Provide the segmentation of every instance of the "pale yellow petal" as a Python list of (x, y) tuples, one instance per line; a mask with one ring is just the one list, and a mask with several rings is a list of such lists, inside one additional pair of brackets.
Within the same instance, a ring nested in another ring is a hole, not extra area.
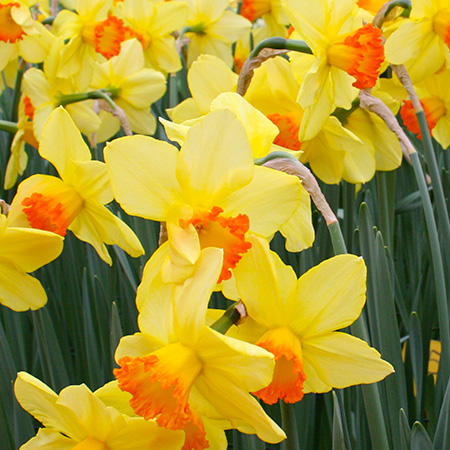
[(366, 268), (363, 258), (347, 254), (336, 256), (325, 261), (314, 267), (307, 272), (298, 280), (296, 296), (297, 298), (296, 309), (291, 318), (290, 326), (295, 333), (301, 337), (307, 337), (314, 336), (344, 328), (353, 323), (360, 314), (365, 302), (366, 282)]
[[(381, 380), (394, 371), (392, 365), (381, 359), (378, 351), (368, 346), (366, 342), (344, 333), (336, 332), (330, 334), (302, 341), (303, 358), (315, 369), (317, 375), (322, 382), (330, 387), (339, 388), (344, 388), (352, 385), (373, 383)], [(306, 372), (306, 377), (312, 378), (314, 374)]]
[(20, 447), (20, 450), (69, 450), (73, 449), (77, 442), (69, 438), (68, 438), (57, 432), (49, 429), (43, 428), (39, 428), (36, 436), (32, 438)]
[(209, 114), (198, 124), (194, 126), (189, 130), (184, 144), (180, 152), (176, 172), (178, 180), (188, 200), (194, 205), (203, 206), (207, 208), (216, 205), (230, 194), (246, 185), (251, 181), (253, 173), (253, 161), (251, 149), (244, 128), (229, 110), (219, 110)]
[(175, 147), (164, 142), (145, 136), (133, 136), (116, 139), (106, 145), (104, 152), (113, 191), (116, 199), (127, 213), (158, 221), (164, 221), (171, 206), (179, 201), (180, 189), (175, 176), (175, 167), (177, 163), (178, 151)]

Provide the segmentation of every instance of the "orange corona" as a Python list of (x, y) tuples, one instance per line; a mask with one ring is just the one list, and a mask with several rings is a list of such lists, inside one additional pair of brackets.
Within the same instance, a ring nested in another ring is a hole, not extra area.
[[(446, 110), (444, 102), (435, 96), (420, 99), (424, 111), (430, 134), (438, 121), (444, 116)], [(417, 118), (411, 101), (405, 101), (400, 111), (401, 116), (405, 126), (413, 133), (417, 135), (419, 139), (422, 139), (419, 123)]]
[(445, 9), (440, 11), (434, 16), (433, 21), (433, 28), (436, 34), (444, 41), (446, 45), (450, 48), (450, 9)]
[(252, 22), (259, 18), (263, 15), (269, 13), (271, 10), (271, 0), (243, 0), (241, 8), (240, 14), (247, 19)]
[(197, 231), (199, 238), (201, 248), (214, 247), (222, 248), (224, 251), (224, 260), (220, 276), (218, 282), (230, 279), (232, 275), (231, 270), (237, 265), (243, 254), (247, 252), (251, 247), (251, 243), (245, 240), (245, 235), (249, 229), (250, 223), (248, 216), (244, 214), (239, 214), (234, 217), (226, 217), (222, 215), (223, 209), (219, 207), (215, 206), (209, 211), (197, 211), (190, 220), (180, 219), (180, 225), (183, 229), (192, 224)]
[(280, 398), (288, 403), (294, 403), (300, 401), (303, 397), (303, 384), (306, 378), (303, 368), (302, 352), (300, 342), (296, 336), (287, 328), (271, 329), (263, 335), (256, 344), (274, 354), (276, 363), (272, 382), (265, 388), (254, 393), (258, 397), (268, 404), (275, 404)]
[(370, 88), (374, 87), (378, 78), (380, 67), (384, 59), (384, 47), (382, 43), (382, 31), (371, 24), (368, 24), (355, 31), (338, 37), (329, 47), (327, 54), (329, 64), (347, 72), (357, 80), (352, 85), (359, 89)]
[(8, 43), (14, 43), (17, 41), (22, 39), (25, 33), (20, 25), (16, 23), (12, 17), (11, 13), (12, 7), (20, 7), (20, 4), (16, 2), (10, 2), (12, 3), (0, 4), (0, 41)]
[(109, 15), (104, 21), (96, 22), (84, 26), (82, 33), (83, 40), (90, 45), (94, 47), (96, 51), (108, 59), (119, 54), (121, 48), (121, 44), (126, 38), (127, 34), (129, 31), (129, 27), (125, 26), (123, 21), (115, 16)]
[(279, 145), (285, 148), (296, 151), (300, 150), (301, 146), (301, 143), (298, 138), (300, 125), (303, 115), (303, 111), (299, 110), (296, 110), (291, 112), (282, 114), (275, 113), (267, 116), (279, 129), (279, 133), (274, 140), (274, 144)]

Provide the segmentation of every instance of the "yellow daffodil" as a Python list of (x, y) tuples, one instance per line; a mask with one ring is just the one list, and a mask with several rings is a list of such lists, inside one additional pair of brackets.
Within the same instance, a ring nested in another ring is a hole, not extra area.
[(261, 348), (224, 336), (204, 325), (208, 302), (222, 268), (222, 250), (215, 248), (207, 248), (195, 264), (195, 275), (183, 284), (176, 286), (164, 283), (159, 273), (151, 284), (148, 292), (139, 294), (149, 296), (142, 305), (138, 321), (140, 332), (121, 339), (116, 354), (116, 359), (121, 368), (113, 370), (120, 388), (133, 396), (129, 403), (136, 413), (148, 419), (155, 419), (160, 426), (175, 430), (184, 430), (186, 438), (183, 450), (200, 450), (210, 448), (202, 416), (223, 424), (224, 428), (236, 428), (246, 433), (255, 433), (266, 442), (275, 443), (285, 438), (283, 431), (270, 419), (249, 392), (263, 388), (270, 382), (274, 365), (272, 355)]
[(186, 3), (181, 1), (159, 2), (143, 0), (125, 0), (118, 3), (114, 10), (117, 15), (125, 20), (125, 23), (132, 29), (128, 37), (136, 37), (140, 42), (144, 51), (146, 66), (160, 71), (164, 73), (168, 73), (175, 72), (181, 69), (181, 64), (180, 59), (175, 47), (175, 39), (171, 34), (180, 29), (184, 24), (189, 11)]
[(154, 421), (149, 421), (136, 417), (129, 417), (121, 413), (111, 406), (106, 406), (89, 389), (85, 384), (65, 387), (58, 395), (40, 380), (25, 372), (19, 372), (14, 385), (15, 394), (21, 406), (43, 424), (45, 428), (40, 428), (36, 436), (20, 447), (21, 450), (41, 450), (50, 449), (67, 450), (71, 449), (82, 450), (140, 450), (154, 448), (165, 450), (178, 450), (182, 444), (182, 433), (172, 431), (160, 428)]
[[(446, 69), (428, 78), (417, 84), (416, 89), (426, 117), (430, 133), (444, 149), (450, 147), (450, 95), (448, 88), (450, 81), (450, 69)], [(412, 105), (411, 101), (406, 100), (400, 111), (403, 122), (408, 129), (422, 139), (419, 124)]]
[(47, 300), (47, 296), (40, 282), (27, 273), (34, 271), (58, 257), (63, 248), (62, 237), (50, 232), (25, 228), (9, 228), (6, 216), (0, 213), (0, 303), (16, 311), (34, 310), (44, 306)]
[(358, 318), (365, 303), (366, 281), (366, 268), (362, 258), (351, 255), (339, 255), (323, 262), (310, 270), (298, 279), (293, 269), (285, 265), (275, 253), (270, 251), (267, 243), (263, 239), (252, 238), (253, 252), (243, 256), (241, 263), (236, 269), (238, 290), (245, 305), (250, 319), (234, 330), (233, 335), (267, 349), (275, 355), (276, 363), (273, 380), (270, 385), (254, 394), (270, 405), (280, 399), (292, 403), (301, 400), (305, 392), (326, 392), (333, 388), (342, 388), (358, 384), (378, 382), (394, 371), (392, 366), (380, 358), (380, 354), (361, 340), (339, 330), (348, 326)]
[(119, 138), (106, 145), (105, 156), (115, 197), (127, 213), (149, 219), (167, 222), (168, 240), (161, 248), (169, 254), (163, 268), (163, 279), (167, 282), (180, 282), (192, 275), (194, 264), (206, 247), (218, 247), (224, 249), (224, 261), (219, 281), (230, 279), (234, 268), (243, 254), (251, 249), (247, 237), (251, 232), (268, 238), (292, 216), (298, 207), (301, 197), (300, 184), (297, 178), (270, 169), (254, 166), (251, 148), (244, 128), (231, 111), (225, 109), (212, 112), (199, 123), (189, 129), (184, 143), (180, 151), (167, 143), (144, 136), (135, 136)]
[(282, 58), (272, 58), (264, 63), (255, 73), (245, 97), (252, 104), (266, 115), (278, 128), (279, 132), (273, 143), (298, 153), (299, 160), (303, 163), (309, 163), (314, 173), (323, 181), (330, 184), (337, 184), (343, 179), (349, 182), (358, 183), (369, 181), (375, 174), (375, 159), (374, 150), (368, 144), (364, 143), (354, 134), (346, 130), (335, 117), (328, 117), (316, 135), (312, 139), (299, 140), (299, 130), (305, 113), (296, 100), (300, 84), (296, 79), (289, 62)]
[(418, 82), (435, 73), (444, 66), (450, 67), (450, 9), (447, 0), (416, 0), (412, 2), (412, 7), (409, 19), (405, 19), (400, 25), (397, 30), (390, 35), (386, 42), (386, 59), (393, 64), (404, 64), (414, 82)]
[(3, 70), (8, 63), (16, 58), (20, 55), (27, 61), (34, 63), (38, 63), (43, 61), (52, 42), (52, 35), (47, 31), (43, 25), (33, 20), (31, 15), (30, 8), (36, 2), (33, 0), (0, 0), (0, 70)]
[(191, 40), (188, 44), (187, 65), (189, 66), (202, 54), (207, 54), (214, 55), (220, 58), (230, 67), (232, 67), (233, 61), (231, 49), (231, 45), (235, 42), (242, 36), (250, 31), (251, 23), (243, 17), (236, 14), (228, 8), (229, 4), (229, 0), (217, 0), (213, 2), (209, 0), (186, 0), (191, 10), (186, 22), (189, 30), (185, 35)]
[[(134, 38), (123, 43), (120, 54), (95, 67), (91, 86), (95, 89), (108, 88), (114, 101), (124, 112), (130, 124), (132, 131), (143, 134), (153, 134), (156, 128), (156, 120), (150, 112), (150, 106), (163, 95), (166, 89), (165, 77), (159, 72), (153, 69), (144, 68), (144, 58), (141, 44)], [(104, 122), (97, 133), (97, 140), (102, 142), (116, 134), (120, 127), (119, 119), (109, 116)], [(106, 115), (107, 113), (101, 111), (100, 115)]]
[(374, 86), (378, 78), (380, 67), (384, 59), (384, 49), (382, 44), (381, 31), (370, 24), (360, 26), (355, 19), (358, 11), (354, 0), (320, 0), (313, 2), (306, 0), (282, 0), (287, 15), (295, 29), (311, 48), (314, 56), (310, 56), (310, 65), (303, 79), (297, 100), (305, 111), (300, 129), (300, 141), (310, 139), (316, 135), (334, 109), (338, 106), (348, 110), (359, 89)]
[(76, 75), (77, 83), (80, 89), (86, 89), (91, 79), (94, 63), (103, 61), (119, 54), (121, 43), (126, 39), (129, 28), (125, 26), (123, 20), (109, 13), (113, 4), (113, 0), (75, 0), (75, 11), (63, 10), (59, 12), (53, 24), (53, 31), (55, 35), (69, 41), (61, 50), (61, 60), (59, 65), (56, 69), (55, 75), (65, 78)]
[[(33, 67), (25, 72), (23, 81), (24, 91), (25, 95), (29, 98), (30, 104), (29, 108), (34, 110), (33, 117), (33, 129), (36, 139), (40, 142), (43, 127), (53, 110), (59, 106), (63, 95), (75, 94), (80, 92), (72, 79), (68, 78), (64, 79), (56, 76), (58, 66), (61, 59), (61, 50), (63, 46), (62, 39), (57, 39), (53, 44), (44, 64), (44, 71)], [(89, 134), (94, 132), (99, 128), (101, 121), (97, 115), (93, 110), (93, 100), (86, 100), (84, 101), (67, 105), (67, 111), (78, 127), (85, 134)]]
[(22, 96), (19, 103), (19, 113), (18, 130), (15, 135), (11, 147), (11, 154), (6, 168), (4, 184), (5, 189), (10, 189), (16, 183), (18, 175), (22, 175), (27, 165), (28, 157), (25, 148), (25, 142), (37, 149), (39, 144), (34, 135), (33, 128), (34, 109), (28, 96)]
[(91, 244), (104, 261), (111, 265), (111, 258), (104, 244), (116, 244), (135, 258), (143, 253), (143, 249), (139, 241), (131, 229), (104, 206), (113, 200), (105, 164), (99, 161), (91, 161), (91, 154), (75, 125), (66, 111), (61, 107), (52, 113), (43, 131), (39, 149), (40, 155), (52, 163), (58, 172), (61, 178), (45, 175), (34, 175), (26, 179), (19, 185), (17, 193), (12, 202), (9, 214), (10, 226), (35, 228), (50, 231), (64, 236), (68, 228), (80, 239)]

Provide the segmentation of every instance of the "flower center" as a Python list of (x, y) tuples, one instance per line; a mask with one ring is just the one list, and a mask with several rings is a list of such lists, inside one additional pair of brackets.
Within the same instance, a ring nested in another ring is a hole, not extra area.
[(222, 281), (230, 279), (232, 275), (231, 269), (235, 268), (237, 264), (245, 253), (251, 248), (251, 243), (245, 240), (245, 235), (251, 225), (248, 216), (244, 214), (239, 214), (234, 217), (226, 217), (222, 215), (223, 209), (219, 207), (215, 206), (209, 211), (196, 211), (190, 220), (180, 219), (180, 227), (185, 228), (191, 224), (196, 228), (199, 238), (201, 248), (214, 247), (222, 248), (224, 251), (224, 261), (218, 283)]
[(375, 27), (372, 24), (368, 24), (355, 31), (338, 37), (329, 47), (327, 55), (329, 64), (347, 72), (357, 80), (352, 85), (360, 90), (367, 87), (372, 88), (375, 84), (378, 78), (380, 66), (384, 60), (384, 48), (382, 44), (382, 37), (381, 30)]
[(61, 182), (56, 190), (54, 183), (46, 187), (39, 192), (33, 192), (29, 197), (25, 197), (22, 201), (23, 210), (31, 227), (34, 228), (53, 232), (64, 237), (67, 229), (83, 208), (83, 200), (73, 188)]
[(96, 22), (85, 25), (82, 31), (83, 40), (88, 44), (94, 47), (96, 51), (108, 59), (119, 54), (121, 48), (121, 44), (125, 39), (128, 28), (125, 26), (123, 21), (115, 16), (109, 15), (104, 21)]
[(303, 110), (298, 109), (291, 112), (282, 114), (275, 113), (267, 116), (279, 129), (279, 134), (275, 137), (274, 143), (288, 149), (296, 151), (301, 149), (301, 143), (298, 138), (300, 125), (303, 115)]
[(78, 443), (75, 447), (72, 448), (72, 450), (109, 450), (107, 446), (102, 442), (94, 438), (90, 437), (89, 437)]
[[(440, 119), (444, 116), (446, 111), (444, 101), (435, 96), (420, 99), (425, 115), (430, 133)], [(404, 101), (404, 104), (401, 109), (400, 112), (402, 119), (406, 127), (412, 132), (417, 135), (420, 140), (422, 137), (419, 124), (411, 101)]]
[(268, 404), (275, 404), (280, 398), (289, 403), (294, 403), (300, 401), (303, 397), (303, 384), (306, 379), (306, 376), (303, 370), (303, 364), (301, 344), (297, 337), (288, 329), (284, 328), (270, 330), (263, 335), (256, 344), (274, 354), (276, 363), (272, 382), (267, 387), (253, 393)]
[(446, 45), (450, 48), (450, 9), (443, 9), (436, 14), (433, 19), (433, 28), (436, 34), (444, 41)]
[(240, 14), (247, 19), (252, 22), (254, 21), (263, 15), (269, 13), (271, 10), (271, 4), (270, 0), (243, 0)]
[(24, 133), (22, 137), (23, 140), (30, 145), (37, 149), (38, 149), (39, 145), (39, 143), (36, 138), (34, 134), (33, 123), (32, 121), (26, 121), (24, 125)]
[(195, 380), (202, 369), (202, 364), (194, 351), (180, 343), (175, 343), (163, 347), (152, 353), (142, 357), (124, 357), (119, 360), (120, 369), (115, 369), (114, 374), (117, 379), (121, 390), (129, 392), (132, 396), (130, 404), (136, 413), (148, 420), (157, 417), (157, 423), (161, 426), (174, 430), (183, 429), (192, 419), (192, 413), (188, 402), (190, 391)]
[(11, 9), (14, 7), (20, 7), (20, 4), (16, 2), (10, 2), (12, 3), (0, 4), (0, 41), (9, 43), (13, 43), (17, 40), (21, 40), (25, 34), (21, 26), (14, 21), (11, 14)]

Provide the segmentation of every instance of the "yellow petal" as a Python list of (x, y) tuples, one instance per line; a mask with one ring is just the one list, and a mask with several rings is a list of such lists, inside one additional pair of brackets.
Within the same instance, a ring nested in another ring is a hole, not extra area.
[(250, 182), (253, 174), (253, 161), (251, 149), (244, 128), (229, 110), (219, 110), (209, 114), (198, 124), (194, 126), (189, 130), (184, 144), (180, 152), (176, 171), (178, 180), (186, 196), (191, 203), (199, 206), (210, 207), (220, 204), (221, 200)]
[(44, 428), (39, 428), (37, 435), (24, 444), (19, 448), (22, 450), (32, 450), (45, 448), (49, 449), (68, 450), (72, 450), (76, 443), (71, 439), (66, 437), (59, 433), (55, 431)]
[(39, 152), (42, 157), (50, 161), (56, 168), (63, 180), (70, 167), (71, 160), (80, 161), (86, 161), (91, 160), (91, 154), (78, 129), (67, 112), (62, 106), (53, 111), (44, 127), (40, 143)]
[(366, 268), (363, 258), (347, 254), (333, 257), (312, 268), (298, 279), (296, 298), (297, 296), (296, 310), (293, 314), (290, 326), (297, 335), (304, 337), (314, 336), (344, 328), (354, 322), (359, 315), (365, 302), (366, 282)]
[(261, 235), (265, 237), (269, 237), (294, 214), (299, 204), (300, 198), (300, 182), (296, 177), (280, 172), (268, 168), (256, 166), (254, 170), (254, 175), (250, 184), (232, 194), (221, 203), (221, 206), (227, 215), (235, 215), (241, 213), (246, 214), (250, 219), (250, 229), (253, 233)]
[(132, 136), (117, 139), (107, 144), (104, 153), (113, 190), (115, 197), (127, 213), (158, 221), (165, 221), (170, 207), (180, 201), (180, 189), (175, 176), (175, 168), (178, 156), (178, 150), (167, 143), (145, 136)]
[(26, 372), (19, 372), (14, 385), (14, 389), (16, 397), (23, 408), (31, 414), (45, 426), (60, 431), (71, 438), (80, 441), (87, 437), (86, 432), (79, 426), (77, 417), (71, 409), (63, 407), (57, 404), (58, 396), (51, 389), (39, 380)]
[[(330, 387), (339, 388), (344, 388), (352, 385), (373, 383), (381, 380), (394, 371), (392, 365), (381, 359), (378, 351), (368, 346), (366, 342), (344, 333), (336, 332), (330, 334), (302, 341), (303, 357), (315, 370), (317, 375), (322, 382)], [(308, 372), (306, 364), (305, 369), (307, 380), (315, 375)]]
[(16, 266), (12, 260), (0, 257), (0, 303), (10, 308), (15, 311), (25, 311), (29, 309), (35, 310), (44, 306), (47, 301), (47, 296), (40, 282)]
[(268, 328), (280, 327), (286, 325), (292, 317), (292, 299), (297, 281), (295, 273), (291, 267), (284, 265), (278, 256), (270, 250), (267, 242), (261, 238), (251, 237), (252, 247), (250, 251), (244, 255), (234, 271), (237, 283), (237, 288), (251, 318)]

